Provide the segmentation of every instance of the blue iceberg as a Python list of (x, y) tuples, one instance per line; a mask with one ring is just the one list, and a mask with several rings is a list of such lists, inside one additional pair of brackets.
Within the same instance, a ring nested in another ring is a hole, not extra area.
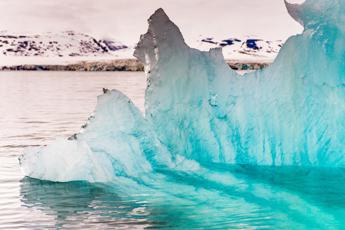
[(85, 180), (91, 182), (111, 182), (118, 185), (128, 185), (128, 183), (155, 183), (158, 179), (156, 174), (161, 170), (181, 172), (201, 172), (213, 164), (265, 166), (291, 166), (340, 168), (345, 167), (345, 2), (341, 0), (308, 0), (302, 5), (286, 3), (288, 11), (293, 18), (305, 27), (303, 33), (292, 37), (287, 41), (273, 64), (264, 70), (241, 75), (230, 69), (224, 60), (221, 48), (215, 48), (205, 52), (190, 48), (185, 42), (179, 29), (168, 17), (162, 9), (158, 9), (149, 19), (148, 32), (141, 37), (134, 54), (143, 64), (148, 77), (145, 101), (145, 115), (141, 114), (130, 99), (117, 90), (107, 91), (99, 97), (95, 113), (81, 132), (66, 140), (60, 139), (48, 146), (29, 149), (20, 158), (21, 169), (26, 176), (44, 180), (59, 181)]
[(286, 4), (290, 14), (305, 27), (303, 34), (291, 37), (282, 49), (274, 64), (264, 70), (242, 76), (229, 69), (224, 60), (220, 49), (211, 49), (208, 53), (187, 47), (179, 30), (160, 9), (149, 19), (149, 31), (142, 36), (135, 52), (136, 57), (146, 64), (149, 79), (146, 94), (146, 120), (150, 123), (162, 144), (167, 147), (172, 156), (182, 156), (203, 163), (211, 162), (235, 164), (285, 166), (344, 167), (345, 135), (345, 106), (344, 101), (345, 64), (344, 27), (345, 3), (341, 1), (307, 1), (302, 5)]
[[(305, 28), (302, 34), (293, 36), (287, 41), (273, 64), (261, 71), (240, 75), (228, 67), (219, 48), (204, 52), (188, 47), (179, 29), (167, 16), (162, 9), (158, 9), (149, 19), (149, 28), (146, 34), (142, 35), (135, 51), (135, 56), (143, 63), (148, 77), (145, 101), (145, 115), (127, 97), (117, 90), (104, 90), (104, 94), (100, 96), (94, 113), (80, 132), (67, 139), (59, 139), (47, 146), (29, 149), (19, 158), (22, 171), (27, 177), (58, 182), (83, 181), (110, 186), (115, 193), (132, 195), (154, 213), (166, 213), (165, 221), (170, 219), (173, 228), (235, 228), (334, 229), (345, 225), (344, 198), (345, 132), (345, 2), (341, 0), (308, 0), (302, 5), (286, 3), (289, 14)], [(54, 210), (62, 206), (55, 200), (39, 200), (39, 204), (46, 204)], [(29, 193), (25, 202), (36, 202)], [(169, 209), (181, 205), (181, 209)], [(154, 214), (148, 217), (156, 221)], [(138, 194), (145, 195), (138, 199)]]

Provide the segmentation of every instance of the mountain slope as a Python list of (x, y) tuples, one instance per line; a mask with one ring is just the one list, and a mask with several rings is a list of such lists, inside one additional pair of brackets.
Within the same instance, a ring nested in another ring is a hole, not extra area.
[(76, 33), (71, 31), (67, 31), (60, 34), (53, 34), (49, 33), (42, 35), (12, 35), (0, 34), (0, 53), (5, 56), (29, 56), (52, 57), (94, 56), (101, 56), (108, 53), (111, 54), (119, 50), (128, 49), (128, 46), (116, 41), (110, 40), (98, 40), (88, 35), (80, 33)]
[(273, 61), (283, 44), (283, 41), (279, 40), (274, 41), (270, 41), (254, 37), (236, 38), (230, 38), (217, 40), (213, 38), (207, 37), (199, 39), (199, 49), (206, 50), (215, 47), (222, 47), (225, 59), (231, 60), (254, 61), (266, 61), (268, 62)]
[[(71, 64), (83, 61), (97, 61), (101, 62), (105, 61), (123, 59), (133, 59), (133, 47), (111, 39), (98, 39), (86, 34), (69, 31), (59, 33), (49, 33), (38, 35), (15, 35), (4, 32), (0, 32), (0, 66), (22, 65), (29, 64), (34, 65), (38, 64), (45, 65), (57, 65)], [(196, 48), (203, 50), (208, 50), (214, 47), (222, 47), (225, 59), (235, 62), (246, 63), (271, 63), (279, 51), (283, 43), (282, 41), (268, 41), (261, 39), (247, 37), (242, 39), (237, 38), (223, 39), (217, 40), (213, 38), (206, 37), (200, 39), (196, 44)]]

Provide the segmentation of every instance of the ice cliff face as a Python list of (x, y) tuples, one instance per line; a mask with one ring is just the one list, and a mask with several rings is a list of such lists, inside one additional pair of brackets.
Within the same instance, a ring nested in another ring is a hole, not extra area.
[[(344, 107), (344, 26), (335, 20), (341, 17), (343, 12), (329, 10), (336, 5), (340, 8), (343, 3), (339, 1), (327, 1), (321, 5), (316, 1), (307, 1), (303, 6), (288, 5), (289, 12), (304, 9), (304, 24), (306, 28), (303, 34), (290, 38), (283, 48), (275, 63), (267, 69), (241, 77), (226, 67), (220, 49), (213, 49), (208, 52), (202, 52), (190, 48), (184, 43), (183, 38), (177, 27), (168, 19), (162, 10), (158, 10), (151, 18), (148, 33), (143, 36), (136, 50), (136, 56), (148, 65), (149, 78), (146, 96), (146, 117), (155, 129), (160, 139), (173, 154), (182, 154), (189, 158), (205, 161), (245, 164), (280, 165), (337, 166), (344, 165), (345, 112)], [(323, 6), (316, 12), (318, 5)]]
[[(172, 23), (162, 9), (157, 10), (150, 18), (148, 32), (142, 36), (133, 54), (145, 64), (148, 77), (145, 117), (141, 115), (129, 99), (117, 91), (107, 92), (99, 100), (95, 117), (87, 128), (73, 140), (68, 140), (48, 147), (31, 150), (21, 158), (21, 165), (25, 175), (37, 178), (61, 181), (80, 179), (95, 181), (114, 180), (120, 178), (139, 180), (161, 167), (191, 169), (212, 163), (282, 166), (325, 167), (345, 167), (345, 161), (345, 26), (344, 15), (345, 3), (340, 0), (307, 0), (303, 5), (287, 5), (288, 11), (295, 19), (304, 25), (305, 29), (301, 35), (291, 37), (283, 47), (274, 64), (264, 70), (242, 76), (238, 75), (226, 65), (220, 48), (211, 49), (208, 53), (188, 47), (176, 25)], [(59, 168), (67, 163), (71, 170), (62, 172), (55, 166), (50, 167), (46, 162), (50, 155), (59, 160)], [(74, 174), (73, 167), (78, 168), (78, 172), (86, 173)]]

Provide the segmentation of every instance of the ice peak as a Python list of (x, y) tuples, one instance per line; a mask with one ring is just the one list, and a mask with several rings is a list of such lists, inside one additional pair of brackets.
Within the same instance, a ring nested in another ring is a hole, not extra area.
[(137, 45), (134, 52), (134, 56), (138, 58), (141, 62), (145, 64), (147, 71), (153, 68), (160, 58), (161, 59), (167, 58), (170, 56), (177, 50), (182, 50), (187, 46), (181, 33), (178, 27), (171, 21), (162, 8), (158, 8), (155, 12), (148, 20), (149, 26), (147, 33), (141, 36), (140, 40)]
[(299, 23), (306, 28), (314, 28), (314, 26), (319, 25), (329, 24), (333, 26), (339, 26), (343, 27), (343, 20), (339, 20), (339, 18), (344, 17), (345, 13), (344, 9), (345, 7), (345, 2), (342, 0), (307, 0), (300, 4), (294, 4), (290, 3), (286, 0), (284, 0), (287, 9), (289, 14), (293, 18)]
[(162, 43), (160, 42), (166, 42), (171, 44), (169, 45), (182, 45), (177, 43), (183, 43), (184, 45), (184, 39), (182, 34), (179, 29), (169, 18), (162, 8), (160, 8), (155, 11), (155, 13), (149, 18), (148, 23), (149, 21), (149, 26), (148, 33), (152, 33), (152, 34), (158, 45)]
[(152, 14), (148, 20), (149, 22), (152, 21), (160, 20), (161, 21), (170, 21), (169, 17), (167, 15), (163, 9), (161, 8), (158, 9)]
[(286, 0), (284, 0), (285, 5), (290, 16), (299, 23), (303, 26), (304, 26), (304, 22), (303, 21), (300, 17), (300, 13), (302, 4), (294, 4), (290, 3)]

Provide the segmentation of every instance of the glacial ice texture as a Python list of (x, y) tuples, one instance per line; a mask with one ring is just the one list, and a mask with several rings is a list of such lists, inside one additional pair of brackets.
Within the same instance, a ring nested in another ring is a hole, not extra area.
[(20, 159), (22, 169), (25, 175), (40, 179), (59, 181), (84, 180), (93, 182), (102, 181), (111, 181), (117, 184), (126, 184), (128, 180), (143, 183), (150, 183), (155, 180), (153, 172), (158, 169), (191, 170), (199, 171), (204, 166), (215, 163), (272, 166), (345, 167), (345, 2), (341, 0), (308, 0), (300, 5), (286, 3), (288, 11), (293, 18), (305, 27), (303, 33), (292, 37), (284, 45), (274, 63), (266, 69), (241, 76), (229, 68), (223, 58), (221, 49), (211, 49), (208, 53), (191, 48), (186, 44), (178, 27), (170, 20), (162, 9), (158, 9), (149, 19), (149, 28), (146, 34), (142, 35), (135, 51), (135, 56), (143, 63), (148, 77), (145, 101), (145, 116), (141, 113), (126, 96), (116, 90), (110, 91), (99, 97), (94, 116), (84, 130), (69, 140), (59, 140), (49, 146), (28, 150)]
[(308, 0), (302, 5), (293, 5), (286, 3), (289, 13), (305, 27), (303, 34), (291, 37), (285, 44), (273, 65), (261, 71), (241, 76), (229, 69), (224, 60), (220, 49), (215, 49), (205, 52), (190, 48), (186, 45), (179, 30), (168, 18), (162, 10), (158, 10), (149, 20), (149, 29), (138, 44), (135, 54), (142, 62), (146, 63), (149, 78), (146, 96), (146, 118), (154, 129), (162, 143), (166, 146), (173, 156), (180, 154), (200, 162), (213, 162), (237, 164), (269, 165), (328, 166), (333, 167), (344, 166), (345, 140), (345, 39), (345, 20), (345, 3), (341, 1)]

